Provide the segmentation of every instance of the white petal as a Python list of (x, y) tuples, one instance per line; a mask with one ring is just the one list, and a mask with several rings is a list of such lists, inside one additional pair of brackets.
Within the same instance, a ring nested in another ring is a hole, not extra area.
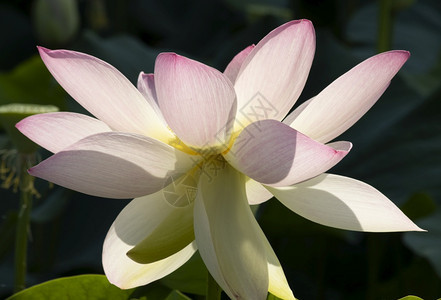
[(268, 288), (268, 268), (267, 257), (264, 242), (260, 233), (260, 229), (250, 209), (246, 199), (244, 176), (226, 164), (224, 168), (220, 169), (212, 176), (201, 175), (196, 198), (194, 217), (195, 235), (200, 254), (212, 276), (231, 299), (266, 299)]
[(171, 53), (162, 53), (157, 58), (155, 66), (155, 84), (159, 106), (169, 126), (184, 143), (191, 147), (199, 148), (208, 147), (222, 147), (228, 142), (232, 125), (236, 111), (236, 101), (233, 86), (226, 76), (214, 69), (196, 61)]
[(328, 170), (336, 164), (349, 152), (351, 145), (349, 142), (340, 142), (327, 145), (324, 145), (311, 139), (283, 123), (273, 120), (263, 120), (251, 124), (242, 131), (236, 139), (230, 150), (225, 157), (234, 167), (251, 178), (263, 184), (274, 186), (286, 186), (300, 182), (316, 176)]
[(397, 208), (387, 197), (371, 186), (367, 184), (357, 180), (341, 176), (329, 174), (322, 174), (320, 176), (293, 186), (277, 188), (272, 187), (268, 187), (268, 190), (287, 207), (298, 214), (310, 220), (320, 224), (332, 227), (351, 230), (373, 232), (416, 231), (422, 230), (418, 227)]
[(48, 113), (35, 115), (26, 118), (16, 124), (17, 129), (26, 136), (40, 146), (54, 153), (58, 152), (71, 145), (77, 142), (81, 139), (94, 134), (111, 131), (111, 129), (103, 122), (99, 120), (82, 114), (66, 112), (56, 112), (52, 113)]
[(167, 142), (169, 139), (173, 139), (173, 135), (160, 120), (152, 108), (137, 89), (130, 83), (128, 79), (112, 66), (94, 57), (78, 52), (63, 50), (51, 50), (39, 47), (40, 54), (47, 67), (57, 81), (71, 96), (87, 110), (114, 130), (142, 134)]
[(246, 183), (246, 192), (249, 204), (254, 205), (260, 204), (267, 201), (268, 200), (274, 196), (260, 183), (250, 178), (247, 178)]
[(163, 196), (163, 192), (160, 191), (154, 194), (135, 199), (128, 204), (120, 213), (112, 225), (105, 239), (103, 249), (103, 265), (105, 273), (110, 282), (123, 289), (131, 288), (147, 284), (159, 279), (169, 274), (181, 266), (193, 255), (196, 250), (195, 242), (190, 244), (180, 251), (162, 260), (147, 264), (141, 264), (134, 261), (127, 256), (126, 253), (150, 234), (171, 214), (177, 209), (167, 203)]
[(282, 267), (279, 261), (270, 244), (264, 234), (263, 231), (259, 230), (261, 234), (261, 238), (264, 242), (267, 256), (268, 264), (269, 286), (268, 291), (275, 296), (281, 299), (288, 300), (296, 300), (290, 288), (286, 278)]
[(87, 137), (59, 152), (29, 170), (30, 174), (71, 189), (84, 193), (96, 196), (112, 198), (134, 198), (155, 192), (164, 187), (170, 177), (185, 173), (194, 163), (192, 157), (168, 145), (154, 139), (138, 135), (113, 132), (106, 132)]
[(318, 141), (325, 143), (335, 138), (345, 131), (357, 121), (373, 106), (389, 85), (391, 80), (410, 56), (407, 51), (391, 51), (376, 55), (364, 61), (337, 79), (327, 87), (307, 104), (299, 107), (300, 111), (293, 111), (294, 116), (288, 116), (286, 123), (297, 130)]
[(238, 108), (236, 130), (238, 125), (243, 127), (254, 121), (268, 119), (282, 120), (293, 106), (304, 87), (312, 62), (315, 51), (315, 35), (312, 23), (307, 20), (298, 20), (289, 22), (275, 29), (260, 41), (246, 58), (242, 65), (234, 85), (237, 94)]

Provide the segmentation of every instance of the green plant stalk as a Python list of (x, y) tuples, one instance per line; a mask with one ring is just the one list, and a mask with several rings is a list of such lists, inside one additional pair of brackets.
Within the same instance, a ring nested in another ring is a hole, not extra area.
[(25, 289), (25, 285), (27, 269), (27, 253), (28, 235), (30, 223), (30, 215), (32, 204), (32, 191), (29, 187), (33, 185), (33, 177), (28, 174), (25, 161), (26, 159), (26, 155), (19, 154), (20, 176), (20, 199), (17, 223), (15, 246), (15, 262), (14, 269), (15, 267), (14, 280), (14, 291), (15, 293)]
[(379, 53), (387, 51), (391, 49), (392, 39), (392, 28), (393, 22), (392, 17), (393, 13), (392, 8), (392, 0), (379, 0), (378, 34), (377, 49)]
[(221, 298), (222, 289), (220, 287), (213, 277), (212, 277), (210, 273), (208, 272), (207, 284), (207, 288), (206, 299), (209, 300), (220, 300)]

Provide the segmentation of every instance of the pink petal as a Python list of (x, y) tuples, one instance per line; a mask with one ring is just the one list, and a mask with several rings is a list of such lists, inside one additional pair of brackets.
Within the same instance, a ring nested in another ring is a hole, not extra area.
[(294, 116), (288, 116), (286, 123), (297, 130), (318, 141), (325, 143), (335, 138), (345, 131), (357, 121), (373, 106), (389, 85), (391, 80), (396, 74), (409, 57), (409, 52), (405, 51), (389, 51), (372, 57), (359, 64), (337, 79), (310, 101), (307, 105), (299, 107), (300, 112), (293, 111)]
[(59, 152), (29, 170), (30, 174), (44, 179), (67, 188), (95, 196), (111, 198), (133, 198), (153, 193), (164, 187), (170, 177), (185, 173), (195, 162), (188, 155), (168, 145), (154, 139), (138, 135), (113, 132), (106, 132), (87, 137)]
[(315, 50), (315, 32), (312, 24), (308, 19), (289, 22), (275, 29), (262, 39), (246, 58), (241, 67), (234, 86), (236, 91), (238, 104), (238, 120), (242, 127), (254, 121), (268, 119), (282, 120), (293, 106), (304, 87), (312, 62)]
[(327, 226), (350, 230), (373, 232), (416, 231), (423, 231), (417, 226), (394, 205), (387, 197), (371, 186), (360, 181), (351, 178), (330, 174), (324, 174), (293, 186), (276, 188), (268, 186), (268, 190), (287, 207), (298, 214), (310, 220)]
[(17, 129), (26, 136), (37, 144), (54, 153), (58, 152), (84, 138), (99, 133), (111, 131), (111, 130), (106, 124), (99, 120), (82, 114), (66, 112), (55, 112), (53, 113), (49, 113), (34, 115), (26, 118), (16, 124)]
[(143, 72), (140, 72), (137, 85), (138, 89), (145, 98), (157, 115), (161, 120), (164, 124), (166, 124), (159, 107), (157, 100), (156, 90), (154, 80), (154, 74), (147, 74)]
[(173, 139), (173, 135), (160, 120), (152, 108), (137, 89), (114, 67), (92, 56), (77, 52), (65, 50), (51, 50), (39, 47), (40, 54), (48, 69), (60, 84), (74, 99), (95, 116), (114, 130), (137, 133), (160, 139), (165, 142), (169, 139)]
[(254, 49), (255, 45), (251, 45), (246, 48), (237, 54), (230, 63), (229, 63), (224, 72), (225, 76), (227, 76), (233, 84), (235, 81), (237, 76), (242, 65), (242, 64), (251, 51)]
[(183, 142), (192, 147), (216, 147), (223, 146), (229, 139), (231, 122), (234, 118), (236, 110), (236, 103), (234, 90), (230, 81), (220, 72), (199, 62), (171, 53), (162, 53), (157, 58), (155, 68), (155, 84), (160, 108), (169, 126)]
[(294, 184), (316, 176), (328, 170), (340, 161), (349, 151), (352, 145), (348, 142), (339, 142), (328, 145), (322, 144), (311, 139), (283, 123), (273, 120), (264, 120), (252, 124), (247, 127), (240, 133), (230, 151), (226, 154), (225, 158), (237, 169), (251, 178), (263, 184), (273, 186), (285, 186)]

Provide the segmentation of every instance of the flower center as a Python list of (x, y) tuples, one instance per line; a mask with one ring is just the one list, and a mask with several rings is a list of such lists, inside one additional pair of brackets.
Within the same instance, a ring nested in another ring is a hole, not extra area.
[(207, 177), (209, 181), (214, 180), (220, 171), (225, 167), (227, 163), (221, 154), (217, 154), (213, 155), (202, 156), (203, 159), (195, 160), (195, 164), (188, 172), (169, 177), (162, 191), (165, 200), (171, 205), (175, 207), (185, 207), (192, 204), (196, 198), (198, 181), (200, 177), (205, 176)]
[(162, 190), (163, 195), (165, 200), (171, 205), (175, 207), (185, 207), (192, 204), (195, 200), (197, 189), (197, 179), (192, 171), (196, 168), (195, 166), (192, 170), (184, 174), (175, 175), (170, 177), (166, 185)]
[(188, 172), (174, 175), (169, 177), (162, 190), (163, 195), (166, 202), (175, 207), (185, 207), (192, 204), (196, 198), (198, 181), (201, 176), (206, 176), (210, 182), (212, 180), (218, 175), (219, 171), (226, 167), (227, 163), (223, 156), (224, 155), (229, 152), (241, 130), (238, 130), (232, 134), (227, 144), (222, 147), (208, 147), (194, 148), (187, 145), (174, 134), (174, 139), (168, 140), (168, 144), (176, 149), (188, 154), (194, 156), (194, 165)]

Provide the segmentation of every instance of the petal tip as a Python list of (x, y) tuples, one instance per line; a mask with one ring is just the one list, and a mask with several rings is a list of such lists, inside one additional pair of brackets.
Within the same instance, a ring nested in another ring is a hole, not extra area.
[(413, 224), (413, 229), (412, 227), (411, 231), (420, 232), (428, 232), (428, 230), (420, 228), (420, 227), (415, 224)]
[(46, 48), (42, 46), (37, 46), (37, 50), (39, 51), (40, 56), (46, 55), (53, 51), (53, 50)]
[(411, 55), (409, 51), (405, 50), (393, 50), (385, 52), (378, 54), (379, 55), (387, 55), (388, 59), (390, 59), (401, 65), (401, 66), (409, 59), (410, 55)]
[(154, 78), (154, 74), (152, 73), (146, 73), (143, 71), (141, 71), (138, 76), (138, 81), (142, 80), (143, 81), (151, 79), (149, 78)]
[(297, 20), (293, 20), (286, 23), (284, 23), (286, 24), (281, 26), (284, 26), (289, 27), (298, 25), (303, 26), (308, 29), (313, 30), (314, 30), (314, 27), (312, 21), (308, 19), (301, 19)]
[(300, 18), (299, 23), (305, 23), (309, 25), (313, 25), (312, 21), (308, 19), (301, 19)]
[(28, 174), (32, 176), (34, 176), (35, 172), (34, 173), (35, 167), (30, 167), (32, 168), (27, 169)]
[(158, 68), (168, 68), (172, 66), (177, 64), (179, 61), (183, 61), (187, 60), (186, 58), (173, 52), (163, 52), (158, 55), (155, 62), (155, 69), (154, 73), (156, 74), (158, 72)]
[(39, 45), (36, 46), (39, 51), (50, 51), (50, 49), (44, 47)]
[(43, 162), (41, 163), (31, 167), (27, 170), (28, 174), (32, 176), (42, 178), (41, 175), (42, 175), (41, 164), (45, 162)]
[(404, 50), (397, 50), (393, 51), (390, 51), (397, 55), (399, 55), (406, 60), (410, 57), (411, 54), (410, 51)]
[(164, 59), (168, 58), (173, 59), (177, 59), (177, 57), (181, 57), (181, 56), (173, 52), (163, 52), (159, 54), (158, 53), (157, 60), (160, 59)]
[(26, 118), (19, 121), (19, 122), (15, 124), (15, 126), (17, 129), (18, 130), (21, 132), (22, 132), (22, 130), (26, 125), (25, 126), (26, 121), (25, 123)]
[(353, 148), (353, 144), (351, 142), (347, 142), (346, 145), (347, 146), (343, 149), (340, 150), (347, 152), (348, 152)]

